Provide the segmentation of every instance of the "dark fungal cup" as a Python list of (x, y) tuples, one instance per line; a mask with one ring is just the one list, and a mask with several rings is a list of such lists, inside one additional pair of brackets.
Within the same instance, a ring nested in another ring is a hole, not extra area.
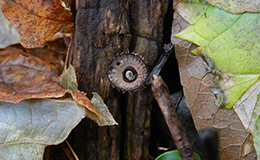
[(148, 68), (147, 68), (145, 63), (142, 58), (137, 55), (133, 53), (124, 53), (124, 52), (119, 55), (117, 55), (111, 63), (108, 69), (107, 75), (108, 79), (112, 86), (123, 92), (134, 92), (138, 90), (145, 84), (148, 74)]

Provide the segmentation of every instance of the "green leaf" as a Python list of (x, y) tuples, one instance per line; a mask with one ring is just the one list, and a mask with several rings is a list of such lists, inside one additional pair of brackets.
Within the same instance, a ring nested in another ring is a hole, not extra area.
[(260, 12), (259, 3), (259, 1), (251, 0), (228, 0), (230, 1), (224, 0), (206, 0), (207, 2), (216, 7), (224, 10), (231, 13), (236, 14), (242, 13), (245, 12)]
[(204, 12), (208, 6), (203, 0), (183, 0), (182, 2), (178, 3), (174, 9), (189, 23), (192, 24), (196, 23), (197, 20), (202, 16), (203, 16)]
[(214, 77), (214, 83), (211, 87), (211, 91), (216, 95), (216, 103), (218, 107), (224, 107), (228, 109), (231, 109), (238, 99), (240, 99), (243, 94), (254, 84), (259, 80), (260, 75), (251, 75), (235, 74), (225, 73), (221, 73), (222, 78), (220, 80), (218, 76)]
[(214, 68), (223, 72), (238, 74), (260, 74), (260, 57), (258, 53), (260, 46), (260, 33), (258, 30), (260, 26), (259, 13), (246, 13), (239, 15), (233, 15), (214, 7), (209, 6), (205, 12), (206, 16), (202, 16), (193, 26), (189, 27), (175, 36), (192, 42), (200, 46), (197, 50), (192, 53), (199, 54), (206, 56), (212, 59), (214, 64)]
[[(156, 160), (182, 160), (182, 158), (179, 153), (178, 150), (172, 150), (174, 151), (169, 151), (162, 154), (155, 159)], [(197, 159), (197, 160), (201, 160), (198, 154), (196, 153), (194, 153), (194, 154)]]
[[(197, 21), (192, 23), (192, 25), (176, 35), (174, 36), (179, 38), (184, 39), (199, 45), (197, 49), (193, 50), (192, 53), (199, 55), (205, 60), (215, 77), (214, 78), (213, 93), (216, 95), (217, 99), (216, 103), (218, 107), (225, 107), (229, 109), (233, 107), (237, 100), (257, 81), (259, 81), (260, 71), (260, 58), (259, 54), (260, 44), (260, 34), (259, 30), (260, 26), (260, 13), (245, 13), (238, 15), (231, 14), (209, 5), (205, 10), (197, 8), (198, 3), (193, 3), (185, 6), (187, 6), (186, 10), (193, 10), (198, 9), (201, 16), (186, 14), (182, 10), (180, 13), (181, 16), (185, 16), (190, 15), (185, 19), (197, 19)], [(198, 2), (202, 5), (206, 5), (202, 2)], [(226, 78), (221, 78), (226, 74)], [(180, 2), (184, 4), (188, 2)]]
[(12, 103), (0, 102), (0, 134), (0, 159), (13, 159), (17, 160), (24, 159), (33, 160), (42, 159), (43, 154), (45, 146), (50, 145), (58, 144), (65, 140), (69, 134), (72, 129), (85, 117), (85, 108), (79, 105), (70, 98), (60, 100), (30, 100), (22, 101), (17, 104)]

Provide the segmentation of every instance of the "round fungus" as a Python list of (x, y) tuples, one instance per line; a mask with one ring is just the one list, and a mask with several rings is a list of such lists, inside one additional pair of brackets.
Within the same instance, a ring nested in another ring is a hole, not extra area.
[(145, 84), (148, 74), (148, 69), (143, 59), (136, 54), (132, 53), (126, 53), (124, 52), (119, 55), (115, 56), (114, 59), (110, 65), (108, 69), (107, 75), (108, 79), (113, 87), (115, 87), (119, 90), (123, 91), (124, 92), (133, 92), (138, 90)]

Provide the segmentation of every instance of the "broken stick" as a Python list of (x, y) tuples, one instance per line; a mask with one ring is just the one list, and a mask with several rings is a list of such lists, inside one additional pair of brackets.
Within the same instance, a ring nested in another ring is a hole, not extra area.
[(171, 100), (167, 85), (165, 84), (163, 80), (160, 76), (152, 75), (151, 80), (152, 85), (151, 90), (152, 88), (153, 95), (157, 101), (158, 104), (163, 114), (167, 125), (169, 129), (173, 139), (177, 147), (177, 149), (183, 160), (196, 160), (195, 155), (194, 157), (193, 151), (189, 142), (178, 120), (177, 116), (175, 112), (175, 109)]

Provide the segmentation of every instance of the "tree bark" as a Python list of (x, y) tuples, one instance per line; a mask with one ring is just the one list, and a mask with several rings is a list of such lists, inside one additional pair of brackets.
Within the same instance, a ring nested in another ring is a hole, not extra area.
[(148, 149), (150, 133), (150, 116), (152, 95), (149, 87), (143, 88), (139, 91), (131, 94), (127, 93), (123, 94), (110, 86), (109, 82), (106, 76), (107, 69), (114, 56), (123, 51), (137, 52), (142, 56), (150, 69), (154, 65), (162, 48), (163, 22), (168, 6), (168, 0), (163, 1), (153, 0), (91, 0), (79, 0), (78, 5), (75, 23), (74, 47), (73, 64), (76, 70), (78, 79), (79, 89), (87, 93), (87, 97), (91, 98), (91, 93), (96, 92), (101, 95), (115, 119), (119, 124), (119, 126), (105, 127), (100, 127), (95, 123), (88, 119), (84, 119), (73, 131), (69, 137), (69, 141), (79, 158), (85, 160), (89, 159), (94, 160), (104, 159), (108, 160), (131, 159), (149, 159), (149, 153)]

